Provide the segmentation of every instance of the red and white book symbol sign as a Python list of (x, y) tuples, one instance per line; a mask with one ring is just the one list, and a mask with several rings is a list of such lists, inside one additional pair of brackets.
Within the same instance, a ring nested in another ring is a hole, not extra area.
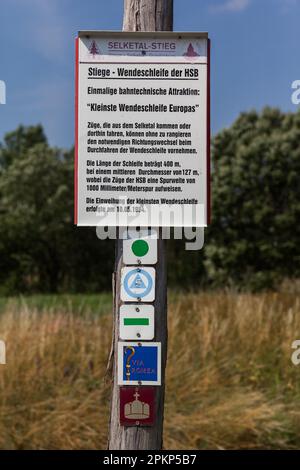
[(124, 426), (149, 426), (154, 425), (155, 417), (155, 387), (120, 387), (120, 424)]

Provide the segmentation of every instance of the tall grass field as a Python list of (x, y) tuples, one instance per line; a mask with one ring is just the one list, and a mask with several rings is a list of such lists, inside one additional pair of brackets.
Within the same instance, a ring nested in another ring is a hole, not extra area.
[[(300, 449), (300, 369), (291, 362), (293, 340), (300, 339), (300, 294), (284, 291), (254, 295), (229, 292), (189, 294), (171, 294), (169, 305), (169, 335), (165, 414), (164, 449)], [(110, 389), (111, 379), (106, 373), (112, 331), (111, 300), (109, 295), (90, 297), (56, 297), (2, 300), (0, 304), (0, 339), (5, 340), (7, 348), (7, 365), (0, 365), (0, 449), (105, 449), (107, 445)]]

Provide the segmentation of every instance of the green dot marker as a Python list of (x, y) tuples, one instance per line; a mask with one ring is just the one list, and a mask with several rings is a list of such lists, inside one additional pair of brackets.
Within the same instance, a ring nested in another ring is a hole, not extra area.
[(148, 243), (144, 240), (137, 240), (135, 241), (134, 241), (131, 248), (132, 248), (132, 252), (133, 252), (135, 256), (139, 257), (143, 257), (144, 256), (148, 253), (149, 249), (149, 247)]

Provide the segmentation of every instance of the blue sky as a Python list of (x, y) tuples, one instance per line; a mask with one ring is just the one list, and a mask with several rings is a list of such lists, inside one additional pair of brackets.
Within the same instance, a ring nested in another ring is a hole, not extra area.
[[(5, 132), (15, 129), (20, 122), (25, 125), (42, 123), (51, 144), (66, 147), (73, 145), (74, 133), (74, 39), (79, 29), (98, 29), (119, 30), (122, 26), (123, 0), (0, 0), (0, 79), (7, 83), (7, 105), (0, 105), (0, 141)], [(285, 110), (297, 110), (291, 102), (291, 82), (300, 78), (299, 46), (300, 42), (300, 0), (174, 0), (175, 8), (174, 31), (208, 31), (212, 40), (212, 129), (214, 133), (232, 123), (240, 112), (254, 108), (259, 109), (266, 105), (277, 106)]]

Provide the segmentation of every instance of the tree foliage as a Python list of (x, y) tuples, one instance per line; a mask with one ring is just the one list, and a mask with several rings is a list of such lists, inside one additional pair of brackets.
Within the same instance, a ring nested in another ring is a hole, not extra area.
[(110, 287), (109, 276), (103, 272), (109, 261), (109, 255), (112, 251), (111, 242), (99, 242), (93, 229), (75, 229), (73, 222), (73, 152), (65, 152), (48, 146), (41, 127), (34, 128), (20, 127), (5, 138), (5, 145), (1, 148), (0, 159), (2, 164), (0, 176), (0, 281), (3, 293), (37, 291), (55, 292), (61, 290), (72, 290), (76, 291), (93, 290)]
[(300, 250), (299, 246), (300, 232), (299, 222), (300, 218), (300, 187), (299, 183), (300, 167), (300, 112), (285, 114), (276, 109), (265, 108), (261, 114), (254, 111), (242, 114), (233, 125), (216, 136), (213, 143), (213, 222), (207, 237), (208, 243), (205, 249), (205, 263), (209, 279), (215, 284), (220, 285), (232, 284), (255, 289), (273, 286), (285, 277), (299, 277)]
[[(223, 287), (233, 285), (242, 288), (258, 289), (271, 287), (285, 278), (300, 277), (299, 221), (300, 217), (300, 113), (283, 113), (278, 110), (266, 108), (262, 113), (252, 112), (242, 114), (231, 127), (219, 133), (213, 140), (213, 164), (212, 179), (213, 197), (212, 224), (205, 234), (205, 246), (201, 252), (184, 250), (184, 240), (168, 241), (169, 278), (170, 286), (197, 287), (209, 284)], [(0, 149), (0, 293), (77, 291), (75, 292), (110, 290), (114, 256), (114, 241), (99, 241), (94, 228), (76, 228), (73, 222), (73, 152), (50, 147), (41, 126), (21, 127), (6, 135)]]

